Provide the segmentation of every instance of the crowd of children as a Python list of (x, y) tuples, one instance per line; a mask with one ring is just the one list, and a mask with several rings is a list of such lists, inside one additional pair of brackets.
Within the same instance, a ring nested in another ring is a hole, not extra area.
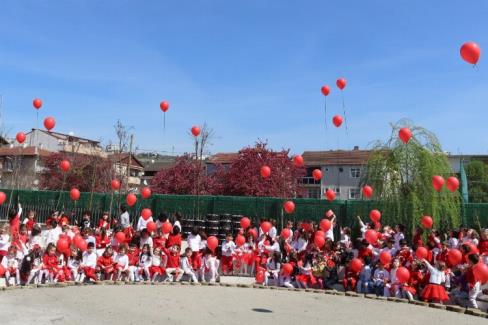
[[(297, 224), (290, 221), (279, 233), (274, 220), (263, 220), (257, 225), (245, 225), (233, 234), (229, 233), (218, 248), (205, 233), (195, 227), (183, 241), (179, 214), (171, 224), (168, 216), (162, 212), (157, 218), (142, 216), (133, 221), (123, 206), (119, 218), (111, 218), (106, 213), (94, 226), (89, 212), (84, 213), (81, 220), (74, 220), (63, 214), (53, 213), (46, 221), (44, 230), (36, 222), (35, 211), (29, 211), (26, 218), (21, 221), (22, 209), (19, 203), (18, 209), (9, 212), (9, 222), (0, 227), (0, 276), (5, 277), (6, 285), (22, 285), (71, 281), (180, 281), (185, 279), (196, 283), (202, 281), (217, 282), (220, 275), (254, 275), (257, 283), (290, 287), (354, 290), (358, 292), (444, 303), (457, 303), (477, 308), (477, 298), (483, 291), (483, 285), (488, 279), (488, 230), (484, 229), (479, 233), (472, 229), (461, 229), (442, 234), (435, 230), (417, 228), (409, 245), (405, 237), (403, 224), (392, 229), (389, 225), (376, 230), (376, 223), (366, 224), (359, 218), (362, 236), (351, 240), (351, 228), (335, 229), (336, 219), (332, 211), (327, 212), (324, 223), (304, 222)], [(371, 241), (370, 230), (374, 230), (376, 236)], [(334, 230), (341, 238), (334, 240)]]

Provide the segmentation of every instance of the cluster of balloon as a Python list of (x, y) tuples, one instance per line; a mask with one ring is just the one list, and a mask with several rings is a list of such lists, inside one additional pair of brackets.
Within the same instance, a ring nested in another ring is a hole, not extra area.
[(399, 283), (406, 283), (410, 278), (410, 273), (408, 269), (404, 267), (399, 267), (396, 272), (396, 277)]
[(343, 112), (345, 122), (346, 132), (348, 128), (347, 125), (346, 113), (346, 109), (343, 93), (342, 91), (345, 89), (347, 83), (345, 79), (344, 78), (340, 78), (336, 80), (336, 85), (341, 91), (342, 102)]
[(199, 136), (201, 131), (199, 127), (197, 126), (192, 126), (191, 131), (191, 132), (194, 137), (198, 137)]
[(261, 177), (265, 178), (269, 178), (271, 174), (271, 169), (270, 167), (265, 165), (266, 166), (262, 166), (260, 170)]
[(1, 191), (0, 192), (0, 205), (1, 205), (6, 201), (7, 197), (5, 193)]
[(327, 189), (325, 193), (325, 195), (326, 199), (330, 202), (334, 201), (336, 197), (336, 195), (335, 191), (331, 190), (332, 189)]
[(432, 228), (433, 224), (433, 219), (429, 216), (423, 216), (421, 219), (421, 224), (424, 228), (428, 229)]
[(165, 114), (168, 110), (170, 105), (169, 104), (167, 101), (162, 101), (160, 104), (160, 108), (163, 113), (163, 133), (165, 130)]
[(250, 224), (251, 224), (251, 220), (250, 219), (246, 217), (242, 217), (240, 221), (240, 225), (243, 230), (247, 230), (245, 229), (249, 228)]
[(218, 246), (218, 239), (214, 236), (209, 236), (207, 239), (207, 245), (210, 250), (215, 251), (215, 250)]
[(343, 123), (343, 119), (342, 116), (338, 115), (334, 115), (336, 116), (333, 116), (332, 121), (335, 127), (339, 128), (342, 124)]
[(141, 215), (144, 220), (148, 220), (152, 215), (152, 213), (151, 209), (147, 208), (143, 208), (141, 212)]
[(127, 195), (126, 200), (127, 205), (131, 207), (134, 206), (137, 201), (137, 198), (135, 194), (131, 193)]
[(161, 228), (163, 234), (169, 234), (172, 230), (173, 228), (171, 224), (172, 223), (166, 222), (164, 223), (163, 224)]
[(64, 172), (68, 172), (70, 170), (71, 164), (70, 166), (70, 161), (65, 159), (61, 161), (59, 165), (60, 169)]
[(293, 213), (295, 209), (295, 205), (293, 201), (286, 201), (285, 203), (284, 201), (283, 207), (284, 211), (288, 214), (289, 214)]
[(18, 132), (16, 135), (16, 139), (19, 144), (21, 144), (25, 142), (26, 138), (26, 134), (22, 132)]
[(300, 168), (304, 166), (304, 160), (302, 156), (300, 155), (295, 155), (293, 158), (293, 163), (295, 167)]
[(324, 110), (325, 126), (327, 129), (327, 101), (326, 99), (330, 92), (330, 87), (327, 85), (325, 85), (321, 87), (321, 93), (323, 94), (324, 98)]
[(373, 192), (374, 192), (372, 187), (368, 185), (364, 185), (366, 186), (363, 186), (362, 190), (363, 196), (367, 198), (371, 198), (373, 196)]
[(409, 128), (405, 127), (399, 130), (399, 137), (404, 144), (407, 144), (410, 140), (412, 137), (412, 132)]
[(312, 175), (314, 179), (314, 180), (319, 181), (322, 179), (322, 171), (319, 169), (314, 169), (312, 173)]
[(477, 43), (473, 42), (466, 42), (461, 46), (460, 50), (460, 54), (463, 60), (473, 65), (476, 65), (479, 60), (481, 52), (481, 49)]
[(151, 189), (148, 187), (143, 187), (141, 190), (141, 194), (142, 198), (147, 199), (151, 197), (152, 193)]
[(381, 212), (379, 210), (375, 209), (373, 210), (371, 210), (369, 214), (370, 219), (375, 223), (376, 223), (380, 222), (381, 216)]
[(111, 182), (111, 186), (112, 190), (116, 191), (119, 190), (121, 185), (119, 180), (117, 179), (113, 179)]
[(449, 191), (454, 192), (458, 190), (459, 186), (459, 181), (456, 177), (452, 176), (448, 178), (446, 182), (446, 187), (447, 187)]
[(52, 117), (46, 117), (44, 120), (44, 127), (49, 131), (50, 131), (54, 128), (56, 123), (54, 118)]
[(445, 181), (443, 177), (438, 175), (436, 175), (432, 177), (432, 185), (435, 190), (435, 191), (440, 192), (442, 189), (444, 185)]
[(349, 266), (349, 267), (353, 272), (358, 273), (362, 270), (363, 264), (363, 262), (358, 258), (354, 258), (350, 261)]
[(80, 191), (76, 188), (72, 188), (70, 191), (70, 196), (71, 200), (76, 201), (78, 201), (80, 197)]

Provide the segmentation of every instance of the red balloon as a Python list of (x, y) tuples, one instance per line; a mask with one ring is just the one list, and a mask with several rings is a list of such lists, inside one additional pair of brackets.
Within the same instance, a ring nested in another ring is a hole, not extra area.
[(283, 264), (282, 272), (284, 275), (288, 275), (288, 276), (292, 274), (293, 270), (293, 266), (289, 263), (284, 263), (286, 264)]
[(399, 137), (403, 143), (407, 144), (410, 140), (412, 136), (412, 133), (410, 129), (406, 127), (399, 129)]
[(3, 277), (6, 271), (3, 265), (1, 263), (0, 265), (0, 277)]
[(370, 211), (369, 216), (372, 221), (376, 223), (380, 221), (381, 217), (381, 212), (378, 210), (375, 209)]
[(392, 258), (391, 254), (387, 251), (382, 251), (379, 256), (379, 258), (382, 264), (385, 265), (389, 264), (390, 263)]
[(280, 235), (281, 235), (282, 238), (286, 240), (287, 239), (291, 236), (291, 230), (287, 228), (283, 228)]
[(322, 178), (322, 171), (319, 169), (314, 169), (312, 173), (313, 178), (317, 181), (320, 181)]
[(52, 117), (48, 117), (44, 119), (44, 124), (45, 128), (49, 131), (54, 128), (56, 123), (54, 118)]
[(371, 198), (373, 194), (373, 188), (371, 186), (367, 185), (365, 185), (362, 189), (362, 191), (363, 195), (367, 198)]
[(5, 193), (0, 191), (0, 205), (1, 205), (6, 201), (7, 197)]
[(83, 238), (79, 239), (78, 241), (74, 242), (75, 246), (80, 250), (84, 252), (85, 250), (86, 252), (87, 247), (87, 243), (85, 239)]
[(42, 100), (38, 98), (37, 98), (33, 100), (33, 104), (34, 108), (38, 110), (39, 109), (42, 107)]
[(363, 262), (358, 258), (354, 258), (350, 261), (349, 265), (350, 269), (355, 272), (358, 273), (362, 270), (363, 264)]
[(331, 190), (332, 189), (327, 189), (327, 192), (326, 190), (325, 195), (328, 201), (331, 202), (335, 200), (336, 196), (336, 195), (335, 191)]
[(260, 270), (256, 272), (256, 276), (255, 277), (256, 283), (261, 284), (264, 282), (265, 278), (264, 271), (262, 270)]
[(337, 87), (342, 90), (346, 87), (346, 80), (343, 78), (341, 78), (336, 81), (336, 83)]
[(115, 234), (115, 238), (119, 244), (124, 243), (126, 240), (126, 236), (124, 232), (120, 231)]
[(334, 115), (332, 120), (333, 124), (337, 127), (340, 127), (342, 125), (343, 121), (343, 120), (342, 116), (338, 115)]
[(79, 200), (80, 196), (80, 191), (78, 189), (74, 188), (70, 190), (70, 196), (71, 200), (75, 201)]
[(328, 96), (330, 92), (330, 90), (329, 86), (325, 85), (321, 87), (321, 91), (324, 96)]
[(257, 234), (258, 235), (256, 230), (252, 228), (247, 231), (248, 236), (252, 236), (255, 240), (257, 238)]
[(297, 155), (293, 157), (293, 162), (295, 166), (296, 167), (298, 168), (303, 167), (304, 163), (304, 160), (302, 156), (301, 155)]
[(213, 251), (217, 248), (218, 244), (218, 240), (215, 236), (211, 236), (207, 238), (207, 244), (208, 248), (212, 250)]
[(399, 282), (403, 284), (403, 283), (407, 282), (410, 278), (410, 273), (407, 268), (403, 267), (399, 267), (396, 272), (396, 277)]
[(271, 175), (271, 171), (270, 167), (266, 166), (262, 166), (260, 170), (260, 173), (263, 178), (267, 178)]
[(200, 128), (198, 126), (194, 126), (191, 128), (191, 132), (194, 137), (198, 137), (200, 134)]
[(432, 177), (432, 185), (437, 192), (439, 192), (441, 191), (445, 181), (444, 182), (444, 178), (438, 175), (436, 175)]
[(293, 213), (295, 209), (295, 205), (293, 201), (287, 201), (283, 204), (283, 208), (286, 213), (289, 214)]
[(455, 177), (452, 176), (447, 179), (446, 186), (451, 192), (454, 192), (458, 190), (459, 186), (459, 180)]
[(128, 205), (132, 207), (137, 201), (137, 196), (131, 193), (127, 195), (126, 200), (127, 205)]
[(326, 242), (324, 237), (319, 235), (318, 237), (317, 234), (314, 238), (314, 242), (315, 246), (319, 247), (317, 248), (321, 248), (325, 245), (325, 241)]
[(111, 182), (111, 186), (112, 190), (114, 190), (115, 191), (120, 189), (120, 181), (117, 179), (113, 179)]
[(25, 142), (26, 138), (26, 137), (25, 133), (21, 132), (18, 132), (16, 135), (16, 140), (21, 144)]
[(60, 252), (64, 252), (69, 248), (69, 244), (68, 240), (64, 238), (61, 238), (57, 240), (56, 246), (58, 251)]
[(460, 49), (460, 54), (463, 60), (471, 64), (476, 65), (480, 57), (481, 51), (481, 50), (478, 44), (474, 42), (467, 42), (462, 45)]
[(473, 266), (473, 273), (475, 277), (475, 279), (483, 284), (487, 282), (488, 280), (488, 265), (484, 264), (481, 260), (480, 262)]
[(453, 248), (448, 250), (447, 259), (448, 262), (451, 267), (457, 266), (457, 265), (461, 263), (462, 259), (462, 252), (457, 249)]
[(433, 224), (433, 219), (429, 216), (423, 216), (421, 219), (421, 225), (425, 228), (429, 229), (432, 228)]
[(70, 166), (70, 161), (68, 160), (62, 160), (59, 165), (60, 169), (65, 172), (69, 171), (71, 164)]
[(320, 222), (320, 227), (322, 230), (323, 231), (328, 232), (326, 231), (330, 230), (331, 226), (331, 221), (328, 219), (322, 219)]
[(144, 208), (143, 210), (142, 208), (141, 215), (144, 220), (148, 220), (152, 215), (152, 213), (151, 209), (147, 208)]
[(245, 237), (239, 234), (239, 235), (236, 236), (236, 240), (235, 241), (236, 245), (239, 247), (245, 244), (246, 240)]
[(374, 244), (376, 243), (378, 239), (378, 235), (376, 231), (372, 229), (370, 229), (365, 232), (365, 238), (369, 244)]
[(150, 198), (152, 193), (150, 188), (148, 187), (143, 187), (141, 190), (141, 194), (142, 198), (146, 199)]
[(270, 222), (266, 221), (264, 222), (262, 222), (260, 226), (261, 230), (265, 233), (268, 233), (271, 228), (272, 228), (272, 224)]
[(169, 103), (166, 101), (162, 101), (160, 104), (160, 109), (164, 112), (166, 112), (169, 108)]
[(325, 232), (321, 230), (317, 230), (315, 233), (315, 236), (320, 236), (324, 238), (325, 240)]
[(242, 219), (241, 217), (240, 224), (241, 228), (245, 230), (246, 229), (250, 226), (251, 222), (249, 218), (245, 217), (243, 217)]
[(428, 254), (428, 250), (424, 247), (421, 246), (417, 248), (415, 254), (418, 259), (423, 259), (427, 258)]
[(157, 226), (155, 222), (151, 221), (147, 223), (146, 228), (149, 232), (155, 232), (157, 230)]
[(76, 244), (77, 242), (83, 239), (82, 235), (78, 233), (74, 235), (72, 241), (76, 246)]
[(167, 234), (171, 232), (173, 227), (172, 227), (171, 223), (167, 222), (166, 222), (162, 225), (161, 229), (163, 233), (163, 234)]

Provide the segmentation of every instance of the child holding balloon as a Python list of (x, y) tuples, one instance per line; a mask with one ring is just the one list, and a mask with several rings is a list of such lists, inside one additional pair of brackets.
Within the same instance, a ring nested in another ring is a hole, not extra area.
[(233, 272), (233, 259), (234, 251), (236, 248), (236, 244), (234, 243), (232, 235), (229, 232), (226, 236), (226, 238), (222, 243), (222, 251), (221, 264), (222, 272), (225, 276), (226, 275)]

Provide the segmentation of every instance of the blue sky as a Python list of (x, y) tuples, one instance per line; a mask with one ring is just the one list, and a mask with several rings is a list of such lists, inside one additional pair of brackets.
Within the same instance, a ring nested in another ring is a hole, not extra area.
[[(0, 92), (4, 99), (2, 121), (12, 137), (18, 131), (31, 129), (37, 123), (31, 99), (39, 97), (45, 101), (39, 117), (53, 115), (57, 121), (55, 130), (107, 141), (115, 138), (112, 126), (118, 118), (134, 128), (137, 146), (142, 149), (182, 152), (191, 150), (189, 127), (207, 122), (217, 133), (211, 152), (235, 151), (260, 139), (267, 139), (274, 149), (291, 148), (292, 152), (368, 146), (374, 140), (387, 138), (390, 133), (389, 123), (405, 117), (435, 132), (446, 150), (456, 153), (488, 153), (486, 132), (488, 100), (488, 74), (483, 51), (478, 68), (474, 69), (459, 58), (459, 46), (470, 39), (488, 50), (488, 2), (483, 0), (465, 1), (275, 1), (257, 0), (235, 1), (222, 0), (192, 1), (23, 1), (5, 0), (0, 3)], [(334, 83), (339, 76), (346, 78), (349, 86), (343, 91), (347, 109), (349, 130), (331, 128), (331, 116), (342, 112), (340, 94)], [(333, 90), (328, 98), (329, 128), (325, 131), (323, 119), (323, 99), (319, 87), (328, 83)], [(171, 103), (164, 137), (159, 102), (164, 99)]]

